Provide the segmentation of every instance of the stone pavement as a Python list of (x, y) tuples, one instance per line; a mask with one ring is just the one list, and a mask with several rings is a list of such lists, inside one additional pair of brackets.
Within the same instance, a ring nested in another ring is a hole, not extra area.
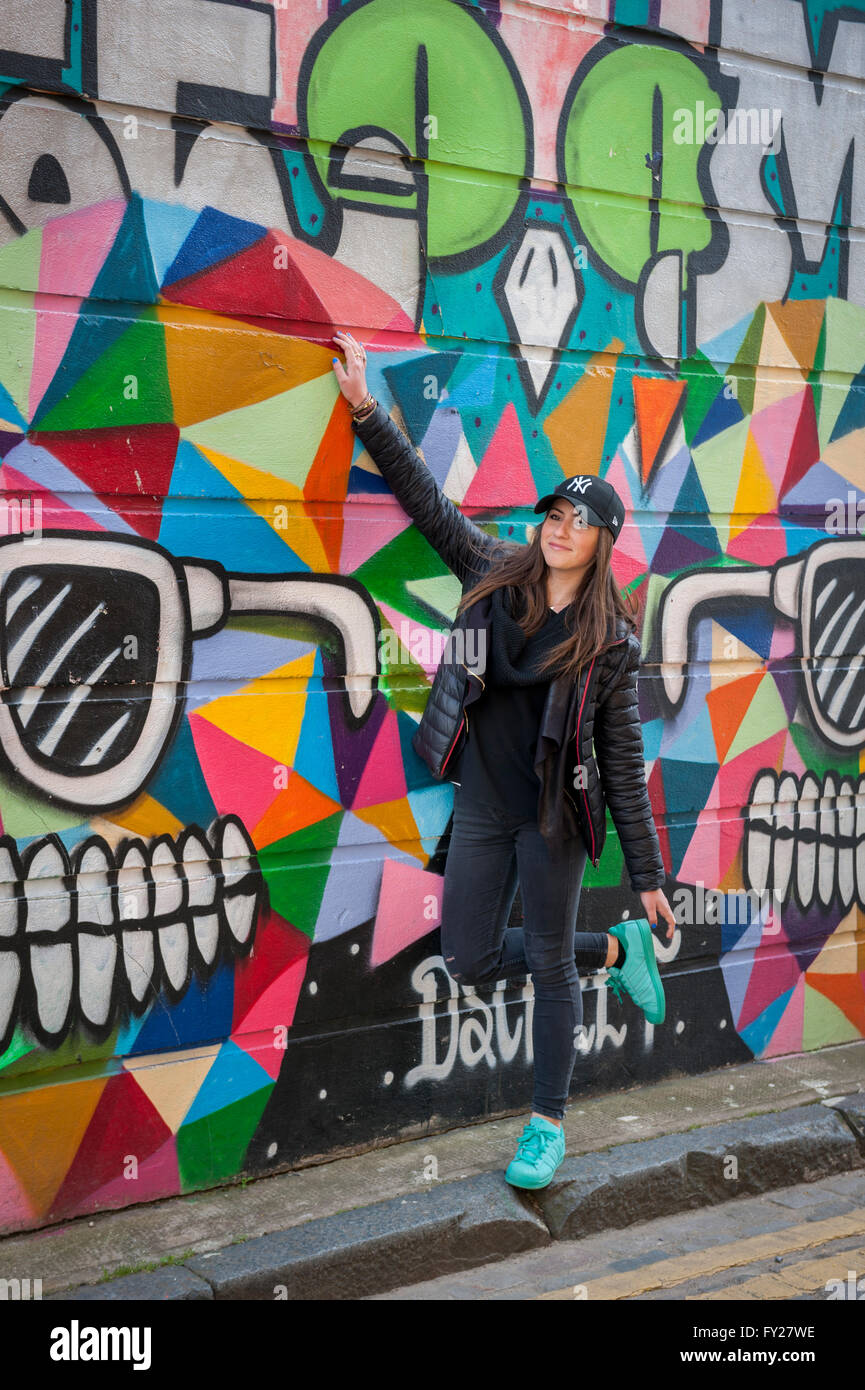
[(865, 1040), (821, 1050), (672, 1078), (592, 1098), (573, 1097), (565, 1119), (569, 1153), (548, 1189), (532, 1195), (511, 1189), (502, 1176), (528, 1113), (404, 1142), (261, 1179), (93, 1216), (0, 1240), (0, 1278), (42, 1278), (43, 1297), (59, 1299), (355, 1299), (602, 1231), (865, 1167)]

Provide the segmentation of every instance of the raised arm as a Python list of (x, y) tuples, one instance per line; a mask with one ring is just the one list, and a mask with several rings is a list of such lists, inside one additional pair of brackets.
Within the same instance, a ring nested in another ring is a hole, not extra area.
[[(470, 574), (477, 571), (479, 554), (490, 553), (497, 542), (461, 512), (458, 506), (447, 498), (407, 437), (391, 418), (381, 403), (377, 402), (374, 410), (361, 421), (352, 420), (352, 427), (373, 459), (403, 509), (462, 584)], [(340, 389), (350, 405), (359, 403), (367, 393), (362, 358), (354, 356), (360, 347), (350, 335), (339, 333), (334, 339), (348, 357), (345, 369), (334, 358), (334, 365)]]

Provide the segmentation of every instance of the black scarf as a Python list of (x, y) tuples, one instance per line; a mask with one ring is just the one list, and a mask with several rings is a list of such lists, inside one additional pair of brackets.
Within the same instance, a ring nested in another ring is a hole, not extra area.
[(536, 668), (537, 662), (545, 657), (549, 650), (565, 639), (565, 630), (561, 624), (551, 624), (549, 632), (533, 634), (528, 661), (522, 656), (529, 640), (512, 613), (512, 591), (510, 586), (501, 585), (492, 592), (491, 650), (489, 666), (490, 678), (495, 685), (526, 685), (549, 681), (556, 674), (553, 667), (539, 673)]

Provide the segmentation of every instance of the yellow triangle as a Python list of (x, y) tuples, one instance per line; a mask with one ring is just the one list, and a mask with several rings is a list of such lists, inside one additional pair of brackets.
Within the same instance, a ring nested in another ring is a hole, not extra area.
[(855, 904), (827, 939), (818, 955), (806, 968), (806, 978), (809, 973), (820, 974), (856, 974), (858, 970), (858, 952), (856, 938), (858, 919), (858, 910)]
[(865, 427), (847, 434), (822, 448), (820, 456), (825, 463), (854, 487), (861, 491), (865, 490), (865, 469), (863, 469), (863, 451), (865, 451)]
[(197, 709), (195, 713), (235, 739), (286, 766), (292, 766), (296, 754), (304, 712), (307, 686), (313, 671), (316, 653), (312, 651), (240, 689)]
[(758, 362), (755, 373), (755, 386), (752, 415), (777, 402), (801, 391), (807, 383), (806, 376), (771, 314), (764, 315), (764, 326)]
[(137, 1084), (148, 1098), (172, 1133), (176, 1134), (222, 1046), (218, 1044), (188, 1049), (179, 1052), (136, 1055), (123, 1060), (123, 1067), (133, 1074)]
[(767, 473), (755, 439), (749, 429), (742, 462), (739, 485), (733, 505), (733, 516), (746, 514), (741, 524), (731, 523), (730, 535), (733, 540), (752, 523), (753, 516), (775, 511), (777, 504), (775, 489)]
[[(122, 838), (131, 834), (140, 836), (145, 839), (164, 834), (175, 836), (183, 827), (183, 823), (157, 801), (145, 793), (140, 796), (120, 814), (113, 814), (104, 821), (102, 828), (95, 832), (101, 834), (113, 844)], [(110, 827), (111, 834), (106, 833), (105, 827)]]
[[(241, 494), (245, 505), (269, 525), (282, 542), (315, 573), (330, 573), (330, 561), (322, 545), (317, 528), (303, 508), (304, 490), (296, 484), (250, 466), (202, 445), (195, 445), (198, 450)], [(291, 556), (286, 556), (287, 568), (291, 565)]]

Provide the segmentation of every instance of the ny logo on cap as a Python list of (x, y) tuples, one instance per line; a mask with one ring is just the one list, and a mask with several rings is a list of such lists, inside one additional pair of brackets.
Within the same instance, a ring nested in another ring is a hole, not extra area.
[(592, 482), (592, 477), (582, 475), (569, 481), (566, 485), (567, 489), (578, 491), (581, 495)]

